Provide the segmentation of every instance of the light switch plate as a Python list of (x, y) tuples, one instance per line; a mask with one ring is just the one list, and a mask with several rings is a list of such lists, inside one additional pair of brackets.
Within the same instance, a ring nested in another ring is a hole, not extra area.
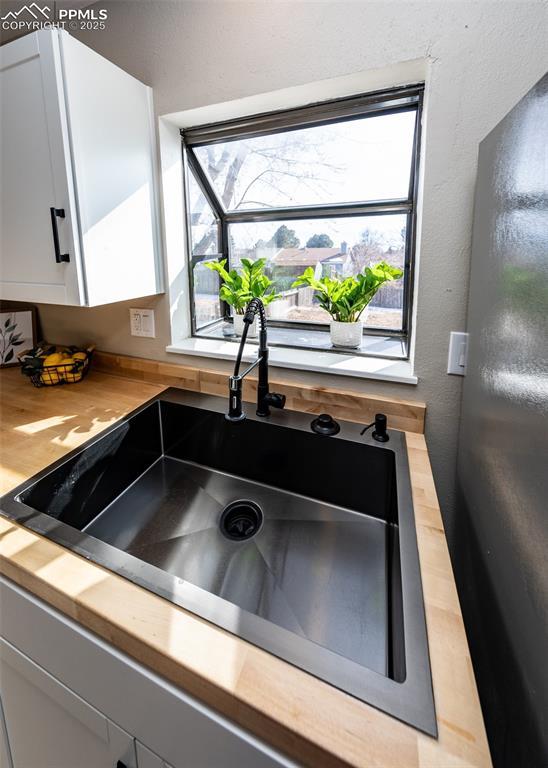
[(464, 332), (451, 332), (450, 337), (447, 371), (448, 374), (460, 375), (464, 376), (466, 373), (469, 334)]
[(155, 338), (155, 331), (154, 310), (150, 309), (142, 309), (130, 308), (130, 325), (131, 335), (141, 337)]

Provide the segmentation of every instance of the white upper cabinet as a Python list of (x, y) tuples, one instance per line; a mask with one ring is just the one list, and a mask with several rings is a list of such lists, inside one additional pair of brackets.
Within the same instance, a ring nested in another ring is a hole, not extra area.
[(162, 289), (158, 234), (152, 90), (61, 30), (43, 30), (0, 47), (1, 167), (0, 298), (6, 299), (83, 306), (93, 306), (159, 293)]

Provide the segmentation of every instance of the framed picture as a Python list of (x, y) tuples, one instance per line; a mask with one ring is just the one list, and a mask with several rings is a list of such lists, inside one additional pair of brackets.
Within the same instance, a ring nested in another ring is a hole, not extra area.
[(35, 346), (36, 342), (36, 308), (30, 305), (17, 304), (11, 305), (5, 302), (0, 302), (0, 367), (7, 367), (19, 364), (18, 355), (22, 352)]

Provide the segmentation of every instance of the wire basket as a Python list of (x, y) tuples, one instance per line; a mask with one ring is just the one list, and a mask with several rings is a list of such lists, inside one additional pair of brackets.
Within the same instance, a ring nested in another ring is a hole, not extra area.
[[(22, 353), (19, 357), (22, 373), (28, 377), (34, 386), (38, 387), (80, 382), (86, 376), (90, 368), (93, 351), (93, 346), (86, 349), (81, 349), (77, 347), (64, 347), (60, 348), (50, 345), (41, 344), (31, 350)], [(61, 361), (51, 364), (46, 363), (47, 359), (55, 356), (62, 357)]]

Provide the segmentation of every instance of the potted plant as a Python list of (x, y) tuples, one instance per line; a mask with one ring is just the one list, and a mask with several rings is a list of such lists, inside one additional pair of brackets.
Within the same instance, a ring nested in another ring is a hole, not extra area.
[(318, 295), (320, 306), (333, 317), (330, 325), (331, 341), (334, 346), (356, 348), (360, 346), (362, 335), (362, 314), (382, 285), (389, 281), (401, 278), (403, 271), (383, 261), (364, 269), (360, 274), (343, 279), (324, 276), (316, 280), (314, 269), (310, 267), (293, 283), (293, 287), (306, 286), (312, 287)]
[[(234, 269), (227, 271), (225, 267), (227, 260), (207, 262), (206, 266), (210, 269), (217, 272), (223, 281), (219, 293), (220, 298), (233, 308), (234, 331), (241, 337), (243, 330), (243, 320), (245, 309), (250, 300), (254, 298), (260, 298), (265, 306), (279, 298), (280, 294), (275, 293), (273, 287), (273, 281), (264, 274), (266, 259), (262, 258), (254, 261), (247, 259), (241, 259), (242, 270), (238, 271)], [(248, 332), (249, 337), (255, 337), (257, 333), (256, 318)]]

